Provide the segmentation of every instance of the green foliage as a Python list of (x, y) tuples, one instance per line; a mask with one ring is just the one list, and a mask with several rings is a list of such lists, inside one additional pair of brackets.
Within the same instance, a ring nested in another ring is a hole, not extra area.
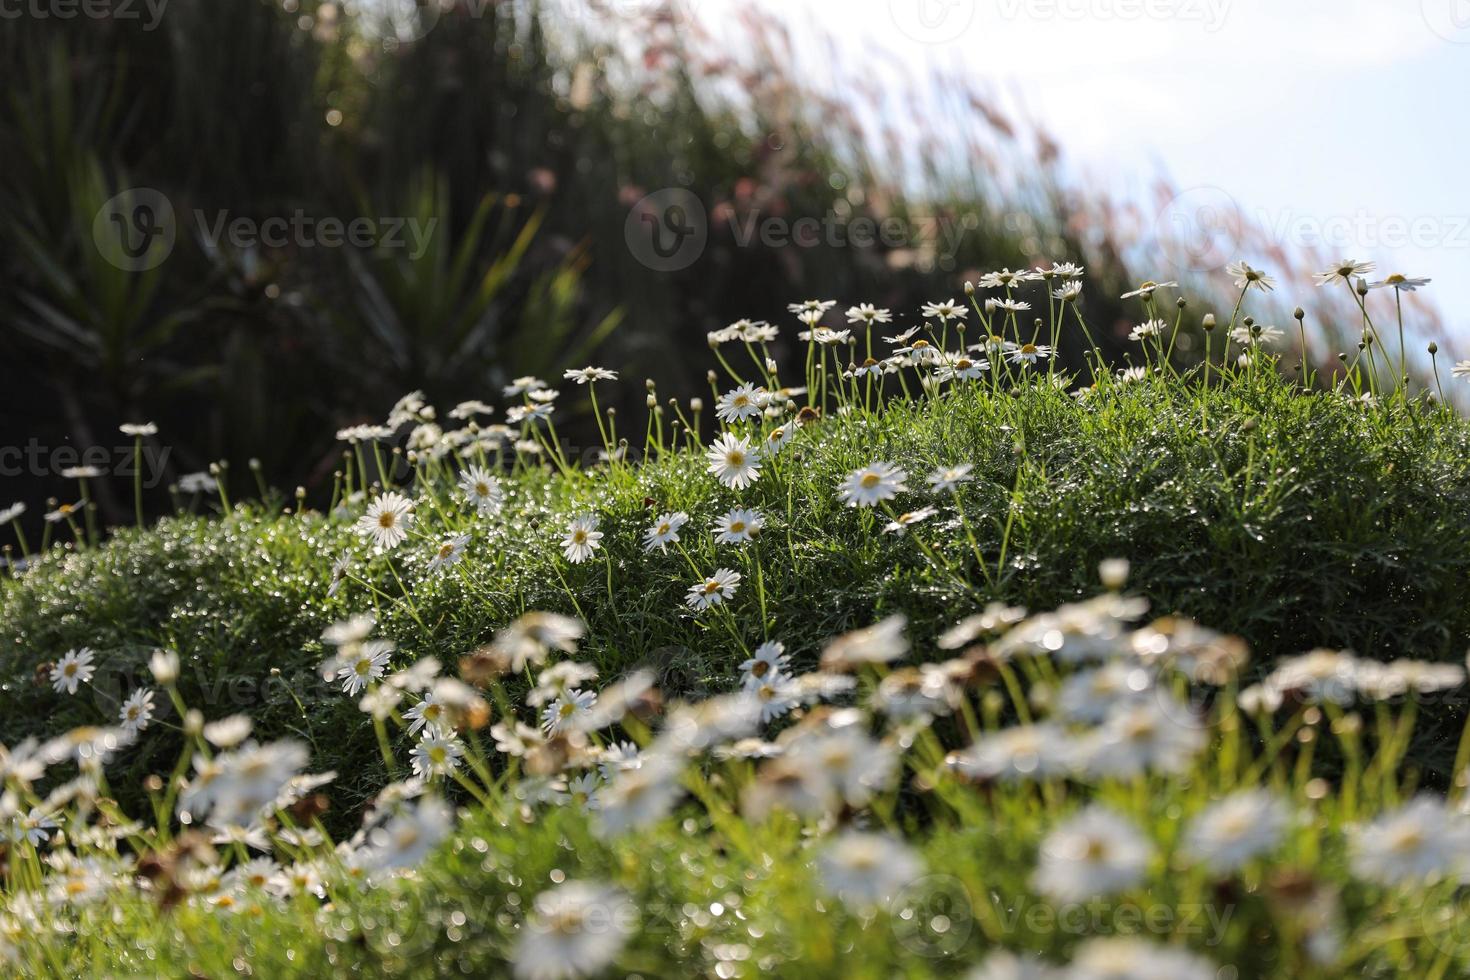
[[(47, 557), (0, 590), (0, 743), (112, 717), (116, 704), (54, 694), (35, 670), (75, 646), (98, 650), (102, 674), (124, 678), (105, 690), (126, 696), (154, 647), (176, 649), (185, 659), (183, 690), (214, 714), (248, 710), (266, 734), (304, 737), (322, 765), (340, 770), (339, 802), (351, 809), (383, 781), (370, 735), (348, 725), (359, 709), (316, 675), (322, 628), (350, 613), (372, 611), (407, 655), (434, 655), (450, 665), (526, 609), (559, 611), (587, 619), (591, 636), (583, 654), (610, 678), (638, 665), (652, 666), (676, 694), (728, 690), (745, 649), (768, 638), (782, 640), (799, 664), (810, 665), (825, 638), (902, 610), (919, 644), (992, 599), (1043, 609), (1092, 593), (1100, 560), (1124, 556), (1133, 563), (1132, 583), (1158, 614), (1176, 612), (1240, 635), (1253, 645), (1259, 665), (1318, 646), (1350, 648), (1370, 658), (1460, 659), (1470, 639), (1470, 542), (1460, 526), (1470, 504), (1470, 426), (1450, 414), (1393, 398), (1376, 408), (1334, 393), (1305, 394), (1269, 373), (1200, 389), (1160, 380), (1106, 385), (1081, 402), (1042, 382), (1000, 396), (978, 386), (806, 427), (756, 486), (737, 498), (706, 473), (703, 453), (656, 451), (645, 467), (598, 467), (555, 476), (530, 468), (509, 479), (507, 508), (498, 518), (476, 519), (438, 463), (419, 473), (419, 537), (389, 556), (372, 556), (349, 526), (355, 514), (283, 513), (246, 503), (221, 518), (175, 516), (148, 531), (122, 530), (103, 547)], [(937, 503), (942, 514), (901, 536), (878, 533), (884, 519), (841, 506), (834, 493), (843, 475), (877, 458), (889, 459), (913, 473), (901, 510)], [(726, 565), (745, 574), (734, 627), (685, 610), (682, 599), (696, 572), (677, 552), (644, 554), (640, 535), (661, 511), (688, 511), (685, 546), (701, 576)], [(749, 550), (715, 545), (707, 527), (736, 504), (762, 510), (767, 529)], [(977, 545), (921, 479), (935, 466), (974, 463), (974, 478), (959, 494)], [(568, 566), (558, 548), (568, 521), (587, 511), (600, 516), (604, 549), (588, 564)], [(473, 535), (465, 561), (446, 575), (426, 570), (443, 532)], [(328, 600), (329, 565), (341, 553), (353, 555), (352, 577)], [(930, 547), (950, 570), (934, 566), (920, 545)], [(155, 760), (145, 756), (131, 775), (138, 778)]]

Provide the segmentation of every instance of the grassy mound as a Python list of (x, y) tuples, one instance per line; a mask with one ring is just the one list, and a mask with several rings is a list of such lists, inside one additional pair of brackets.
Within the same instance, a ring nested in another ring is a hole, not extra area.
[[(1133, 587), (1160, 612), (1178, 612), (1247, 639), (1261, 664), (1317, 646), (1349, 648), (1371, 658), (1458, 659), (1470, 638), (1470, 426), (1449, 413), (1391, 397), (1374, 406), (1338, 393), (1305, 393), (1269, 371), (1200, 387), (1158, 378), (1109, 384), (1081, 400), (1040, 381), (1006, 392), (976, 384), (872, 414), (858, 411), (802, 427), (752, 487), (738, 493), (716, 483), (699, 448), (654, 454), (642, 464), (548, 472), (517, 463), (498, 516), (477, 518), (438, 463), (419, 471), (413, 491), (421, 497), (415, 538), (391, 553), (375, 555), (351, 526), (361, 508), (332, 514), (241, 504), (219, 517), (178, 516), (146, 531), (121, 530), (103, 546), (41, 558), (27, 574), (0, 584), (0, 743), (115, 719), (119, 701), (147, 679), (146, 659), (159, 646), (181, 654), (185, 698), (211, 716), (248, 712), (263, 735), (302, 737), (320, 764), (340, 770), (339, 800), (349, 811), (384, 782), (372, 731), (361, 725), (356, 701), (319, 677), (322, 629), (352, 613), (371, 611), (406, 656), (433, 655), (450, 665), (526, 609), (552, 610), (583, 617), (590, 629), (583, 656), (611, 678), (636, 665), (653, 667), (665, 688), (683, 696), (730, 690), (746, 651), (766, 639), (781, 640), (798, 665), (810, 666), (825, 638), (902, 610), (920, 647), (958, 619), (995, 600), (1044, 610), (1088, 592), (1102, 558), (1130, 558)], [(880, 533), (888, 517), (843, 506), (835, 493), (845, 474), (876, 459), (888, 459), (913, 473), (895, 511), (935, 505), (939, 513), (903, 534)], [(691, 582), (723, 565), (745, 575), (731, 617), (697, 616), (682, 601)], [(97, 651), (98, 678), (77, 697), (53, 692), (43, 667), (78, 646)], [(767, 526), (752, 546), (717, 545), (707, 528), (732, 505), (758, 508)], [(569, 521), (585, 512), (598, 515), (603, 546), (589, 563), (567, 564), (559, 546)], [(689, 513), (679, 550), (644, 552), (641, 536), (659, 512)], [(158, 738), (129, 757), (123, 787), (170, 764), (178, 746)], [(975, 468), (955, 499), (926, 487), (922, 474), (963, 462)], [(443, 535), (471, 534), (463, 562), (442, 572), (427, 567)], [(351, 577), (329, 598), (332, 561), (351, 554)]]

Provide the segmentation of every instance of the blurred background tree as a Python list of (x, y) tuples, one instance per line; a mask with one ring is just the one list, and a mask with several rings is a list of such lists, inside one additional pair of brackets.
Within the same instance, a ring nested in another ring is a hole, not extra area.
[[(816, 296), (892, 307), (904, 326), (922, 302), (959, 295), (963, 279), (991, 269), (1072, 260), (1089, 264), (1089, 316), (1126, 334), (1122, 249), (1064, 187), (1054, 141), (1024, 134), (978, 94), (955, 91), (943, 120), (920, 121), (927, 138), (889, 131), (893, 112), (862, 112), (860, 77), (843, 100), (801, 85), (781, 26), (748, 17), (738, 42), (665, 7), (460, 1), (358, 10), (313, 0), (171, 0), (154, 26), (143, 16), (8, 21), (0, 42), (7, 86), (0, 108), (0, 243), (0, 326), (6, 341), (0, 376), (8, 396), (0, 445), (119, 446), (118, 422), (155, 420), (173, 479), (217, 459), (258, 459), (268, 481), (326, 495), (338, 456), (337, 427), (378, 418), (399, 394), (418, 387), (441, 406), (472, 397), (493, 401), (510, 378), (594, 362), (658, 382), (661, 397), (697, 395), (710, 360), (704, 333), (742, 317), (770, 319), (796, 332), (785, 305)], [(627, 226), (644, 196), (669, 187), (692, 192), (707, 216), (708, 241), (696, 261), (674, 272), (649, 267), (629, 245)], [(95, 226), (113, 196), (138, 187), (161, 193), (176, 216), (173, 248), (151, 269), (120, 268), (98, 248)], [(425, 233), (419, 249), (408, 236), (332, 246), (297, 235), (278, 245), (215, 236), (218, 222), (294, 217), (412, 221)], [(53, 471), (7, 475), (0, 497), (33, 505), (75, 491)], [(822, 229), (808, 240), (766, 240), (759, 232), (773, 219), (789, 229), (805, 217)], [(105, 520), (127, 520), (131, 497), (119, 486), (98, 488)], [(844, 234), (860, 219), (902, 232), (863, 245)], [(624, 385), (622, 410), (643, 411), (640, 385)], [(586, 414), (562, 434), (591, 442)]]

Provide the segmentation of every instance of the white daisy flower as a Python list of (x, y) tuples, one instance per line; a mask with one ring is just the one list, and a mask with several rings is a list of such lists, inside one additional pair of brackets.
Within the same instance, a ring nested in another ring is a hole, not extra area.
[(253, 722), (248, 715), (237, 714), (206, 724), (203, 729), (203, 735), (209, 743), (219, 748), (230, 749), (242, 744), (250, 734), (253, 728)]
[(584, 385), (592, 382), (608, 380), (617, 380), (618, 376), (616, 372), (603, 368), (590, 366), (579, 369), (569, 369), (564, 372), (564, 379), (573, 381), (579, 385)]
[(744, 489), (758, 479), (760, 474), (760, 451), (744, 436), (737, 436), (727, 432), (713, 442), (706, 454), (709, 462), (708, 471), (714, 475), (722, 485), (734, 489)]
[(367, 849), (359, 852), (359, 866), (378, 871), (412, 868), (422, 863), (453, 830), (454, 818), (451, 808), (435, 796), (425, 796), (413, 807), (400, 807), (392, 818), (369, 833)]
[(446, 736), (452, 732), (452, 726), (448, 725), (449, 720), (447, 706), (431, 692), (404, 713), (404, 720), (410, 722), (408, 730), (410, 734), (416, 734), (422, 729), (427, 734)]
[(504, 496), (503, 489), (499, 479), (480, 466), (474, 465), (467, 468), (460, 476), (459, 485), (469, 501), (483, 517), (497, 513), (503, 504)]
[(1149, 299), (1157, 289), (1177, 287), (1178, 283), (1174, 281), (1161, 282), (1145, 281), (1136, 289), (1122, 294), (1119, 299), (1128, 299), (1138, 297)]
[(1030, 310), (1031, 306), (1029, 302), (1010, 299), (992, 298), (985, 301), (987, 312), (998, 309), (1010, 312), (1025, 312)]
[(595, 692), (570, 689), (562, 689), (542, 711), (542, 724), (548, 735), (579, 729), (581, 723), (596, 702), (597, 696)]
[(962, 305), (956, 303), (952, 298), (941, 302), (924, 304), (920, 314), (926, 318), (937, 318), (942, 320), (961, 319), (967, 316), (968, 310)]
[(459, 563), (463, 559), (467, 545), (471, 536), (467, 534), (463, 534), (447, 539), (440, 543), (433, 557), (428, 564), (428, 570), (432, 572), (451, 567)]
[(603, 533), (597, 530), (599, 521), (596, 515), (587, 514), (572, 520), (561, 542), (565, 559), (574, 564), (579, 564), (589, 560), (600, 546)]
[(1006, 359), (1013, 364), (1021, 364), (1034, 365), (1040, 360), (1049, 360), (1054, 356), (1055, 350), (1051, 346), (1026, 343), (1012, 350), (1006, 355)]
[(128, 423), (120, 426), (119, 430), (122, 434), (135, 437), (144, 437), (156, 435), (158, 431), (157, 424), (150, 422), (144, 423)]
[(1242, 325), (1235, 328), (1230, 332), (1230, 337), (1233, 342), (1243, 345), (1257, 344), (1272, 346), (1284, 338), (1284, 332), (1273, 325), (1265, 325), (1255, 324), (1249, 327)]
[(763, 453), (767, 455), (774, 455), (782, 449), (794, 438), (797, 426), (793, 423), (787, 423), (772, 428), (765, 436), (761, 445)]
[(480, 400), (468, 400), (457, 404), (448, 414), (452, 418), (459, 420), (468, 420), (480, 415), (492, 415), (495, 411), (494, 407)]
[(0, 511), (0, 527), (7, 525), (26, 512), (27, 508), (26, 504), (22, 502), (16, 502)]
[(385, 550), (394, 548), (406, 540), (409, 526), (414, 522), (413, 501), (393, 490), (381, 495), (370, 504), (365, 515), (357, 521), (356, 528), (359, 533), (372, 538), (376, 546)]
[(739, 665), (743, 678), (760, 678), (776, 672), (786, 673), (789, 668), (790, 661), (783, 644), (777, 641), (767, 641), (758, 646), (751, 656)]
[(1253, 268), (1243, 260), (1227, 266), (1226, 270), (1233, 280), (1236, 288), (1246, 290), (1253, 287), (1263, 291), (1272, 291), (1277, 283), (1273, 278), (1261, 271)]
[(337, 679), (342, 681), (344, 693), (354, 696), (362, 691), (370, 681), (382, 678), (394, 648), (392, 641), (378, 640), (370, 640), (362, 643), (344, 660), (337, 673)]
[(963, 353), (945, 354), (943, 360), (936, 370), (936, 376), (941, 380), (978, 380), (984, 377), (991, 367), (990, 361), (980, 358), (972, 358)]
[(836, 637), (828, 642), (821, 657), (820, 666), (823, 671), (847, 671), (864, 664), (887, 663), (902, 657), (910, 648), (904, 631), (908, 622), (903, 614), (895, 614), (873, 625)]
[(718, 518), (713, 529), (719, 544), (743, 544), (752, 541), (762, 531), (764, 519), (757, 509), (735, 508)]
[(55, 524), (73, 517), (81, 512), (82, 503), (73, 504), (62, 503), (53, 510), (48, 512), (44, 516), (45, 521)]
[(1470, 868), (1470, 820), (1453, 810), (1440, 798), (1422, 795), (1366, 825), (1354, 828), (1351, 843), (1352, 869), (1358, 877), (1390, 887), (1463, 874)]
[(531, 392), (544, 389), (547, 384), (542, 380), (532, 376), (524, 376), (512, 380), (511, 384), (502, 387), (502, 394), (507, 398), (516, 398)]
[(1470, 360), (1463, 360), (1455, 364), (1452, 370), (1452, 376), (1470, 379)]
[(1160, 319), (1151, 319), (1134, 327), (1129, 334), (1129, 340), (1140, 341), (1149, 338), (1155, 338), (1160, 336), (1168, 329), (1168, 324)]
[(443, 737), (437, 734), (430, 734), (420, 740), (411, 752), (411, 762), (414, 775), (423, 779), (446, 775), (457, 767), (464, 751), (461, 742), (451, 737)]
[(54, 690), (59, 693), (63, 692), (72, 695), (76, 693), (80, 684), (90, 682), (95, 672), (93, 651), (89, 648), (71, 649), (54, 665), (50, 673), (50, 678)]
[(345, 552), (334, 561), (330, 571), (330, 579), (327, 594), (328, 598), (334, 597), (348, 578), (348, 573), (351, 567), (352, 559), (350, 552)]
[(1129, 936), (1088, 939), (1079, 946), (1065, 974), (1068, 980), (1216, 980), (1219, 972), (1214, 964), (1190, 951), (1174, 946), (1168, 946)]
[(597, 772), (588, 772), (568, 781), (566, 791), (570, 802), (575, 804), (585, 811), (592, 811), (598, 809), (598, 793), (602, 782)]
[(1151, 845), (1130, 821), (1100, 805), (1094, 804), (1055, 828), (1042, 842), (1033, 884), (1038, 891), (1060, 902), (1080, 902), (1125, 891), (1142, 883), (1152, 855)]
[(1164, 691), (1158, 691), (1153, 698), (1122, 703), (1115, 708), (1101, 728), (1089, 734), (1084, 741), (1085, 768), (1092, 776), (1105, 777), (1132, 778), (1149, 771), (1179, 773), (1191, 767), (1195, 758), (1207, 743), (1208, 737), (1201, 723), (1191, 719), (1191, 710)]
[(131, 734), (135, 734), (146, 729), (152, 720), (154, 708), (153, 693), (150, 689), (137, 689), (120, 705), (119, 720), (120, 727)]
[(975, 284), (978, 288), (987, 289), (1003, 288), (1007, 289), (1014, 288), (1027, 282), (1037, 281), (1043, 278), (1042, 272), (1029, 269), (1013, 271), (1006, 268), (996, 272), (989, 272), (981, 275)]
[(620, 769), (601, 790), (594, 828), (602, 838), (616, 837), (633, 830), (645, 828), (667, 816), (684, 792), (681, 784), (682, 766), (672, 755), (652, 753), (643, 756), (638, 767)]
[(716, 412), (718, 418), (728, 423), (760, 418), (767, 397), (766, 391), (752, 384), (745, 383), (725, 393), (718, 401)]
[(626, 895), (608, 886), (585, 882), (570, 881), (536, 896), (533, 914), (522, 929), (512, 955), (512, 971), (517, 980), (563, 980), (601, 975), (611, 966), (635, 931), (636, 909)]
[(649, 553), (656, 548), (662, 552), (666, 552), (668, 544), (679, 542), (679, 530), (689, 521), (689, 516), (683, 512), (671, 512), (660, 515), (653, 526), (644, 531), (644, 550)]
[(178, 679), (180, 672), (180, 659), (177, 653), (171, 650), (157, 649), (151, 654), (148, 666), (151, 674), (157, 683), (166, 687), (172, 686)]
[(802, 302), (788, 305), (788, 311), (795, 314), (799, 314), (813, 312), (824, 313), (836, 306), (836, 300), (807, 300)]
[(218, 481), (206, 470), (182, 475), (178, 481), (178, 486), (181, 492), (185, 494), (214, 493), (218, 488)]
[(926, 477), (926, 482), (938, 492), (953, 492), (961, 485), (971, 480), (972, 464), (963, 463), (950, 467), (938, 467)]
[(848, 475), (840, 486), (838, 494), (839, 499), (851, 507), (873, 507), (881, 502), (893, 499), (898, 493), (906, 489), (907, 473), (902, 469), (887, 462), (877, 461)]
[(1404, 292), (1413, 292), (1431, 283), (1432, 279), (1411, 277), (1395, 273), (1387, 276), (1382, 280), (1370, 284), (1369, 289), (1393, 288), (1397, 291)]
[(984, 960), (966, 975), (966, 980), (1062, 980), (1069, 975), (1032, 955), (1018, 956), (1006, 950), (997, 950), (988, 954)]
[(871, 325), (875, 323), (887, 323), (891, 321), (891, 314), (889, 309), (880, 309), (869, 303), (862, 303), (847, 309), (846, 314), (848, 323), (862, 323), (866, 325)]
[(1201, 862), (1215, 874), (1225, 875), (1237, 871), (1254, 859), (1268, 855), (1280, 845), (1293, 820), (1291, 806), (1280, 797), (1266, 790), (1243, 790), (1226, 797), (1196, 816), (1191, 822), (1185, 838), (1187, 854)]
[(790, 678), (778, 671), (772, 671), (761, 677), (746, 677), (742, 683), (742, 689), (761, 704), (761, 723), (767, 723), (788, 713), (799, 703), (793, 692)]
[(928, 505), (918, 510), (901, 514), (883, 528), (884, 532), (897, 535), (903, 535), (912, 526), (928, 519), (939, 512), (933, 507)]
[(1154, 693), (1154, 682), (1150, 672), (1136, 664), (1116, 659), (1098, 667), (1083, 670), (1066, 677), (1058, 688), (1054, 704), (1056, 716), (1071, 722), (1093, 725), (1103, 722), (1120, 706), (1152, 697)]
[(733, 599), (742, 577), (739, 573), (727, 568), (720, 568), (711, 576), (689, 587), (687, 591), (686, 602), (694, 611), (702, 611)]
[(604, 781), (610, 781), (620, 772), (641, 767), (642, 757), (637, 745), (628, 740), (607, 745), (597, 754), (597, 764), (599, 773)]
[(1335, 267), (1313, 276), (1319, 286), (1329, 285), (1339, 281), (1347, 283), (1351, 283), (1352, 278), (1365, 276), (1375, 271), (1376, 264), (1370, 261), (1362, 262), (1351, 259), (1340, 261)]
[(945, 763), (965, 778), (988, 781), (1025, 782), (1066, 776), (1076, 768), (1077, 753), (1074, 739), (1058, 725), (1049, 723), (1012, 727), (982, 736), (966, 749), (950, 754)]
[(851, 330), (834, 330), (823, 327), (814, 327), (814, 330), (798, 332), (798, 339), (805, 341), (811, 341), (824, 346), (833, 346), (850, 343), (852, 339)]
[(865, 908), (881, 907), (903, 889), (926, 874), (927, 870), (921, 858), (913, 848), (892, 837), (881, 834), (847, 831), (831, 841), (817, 857), (818, 870), (825, 888), (856, 907)]
[(1079, 280), (1072, 280), (1051, 291), (1052, 298), (1064, 302), (1074, 302), (1082, 295), (1084, 288), (1083, 283)]

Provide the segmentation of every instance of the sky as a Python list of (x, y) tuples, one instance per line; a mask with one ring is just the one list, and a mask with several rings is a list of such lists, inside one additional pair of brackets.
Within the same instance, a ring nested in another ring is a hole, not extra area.
[[(878, 46), (920, 72), (933, 65), (955, 67), (1014, 96), (1061, 141), (1072, 164), (1109, 187), (1137, 191), (1163, 173), (1179, 187), (1227, 194), (1241, 211), (1285, 244), (1324, 243), (1329, 254), (1379, 261), (1380, 270), (1434, 278), (1427, 294), (1442, 311), (1458, 351), (1470, 350), (1470, 104), (1470, 0), (743, 0), (763, 5), (797, 26), (815, 24), (856, 53)], [(702, 16), (736, 0), (698, 0)]]

